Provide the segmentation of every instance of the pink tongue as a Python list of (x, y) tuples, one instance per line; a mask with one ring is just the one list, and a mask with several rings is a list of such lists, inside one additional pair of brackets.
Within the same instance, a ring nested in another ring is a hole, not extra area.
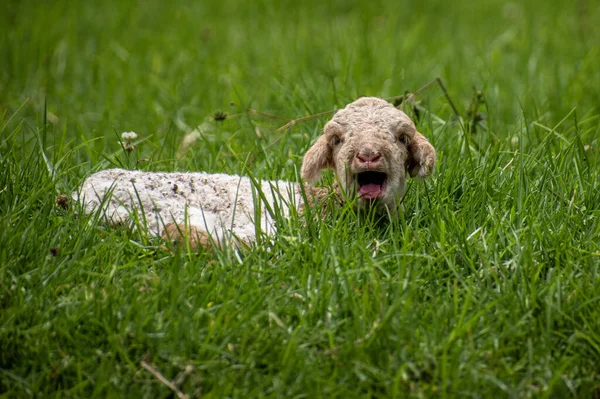
[(370, 199), (378, 197), (381, 193), (381, 190), (382, 186), (377, 184), (367, 184), (360, 186), (358, 193), (362, 198)]

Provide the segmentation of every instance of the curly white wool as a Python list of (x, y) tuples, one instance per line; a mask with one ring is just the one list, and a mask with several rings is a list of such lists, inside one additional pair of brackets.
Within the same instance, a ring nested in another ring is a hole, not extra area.
[(257, 225), (265, 234), (272, 235), (276, 232), (274, 220), (270, 210), (277, 209), (284, 218), (289, 216), (291, 207), (298, 208), (302, 204), (299, 184), (282, 181), (261, 181), (253, 182), (250, 178), (233, 175), (202, 173), (172, 173), (129, 171), (121, 169), (112, 169), (95, 173), (86, 179), (79, 192), (75, 197), (82, 200), (87, 214), (101, 210), (103, 216), (113, 223), (121, 221), (127, 223), (137, 212), (137, 219), (146, 226), (150, 233), (160, 235), (168, 223), (183, 223), (187, 220), (189, 224), (205, 230), (217, 240), (229, 240), (231, 233), (237, 238), (247, 242), (256, 241)]

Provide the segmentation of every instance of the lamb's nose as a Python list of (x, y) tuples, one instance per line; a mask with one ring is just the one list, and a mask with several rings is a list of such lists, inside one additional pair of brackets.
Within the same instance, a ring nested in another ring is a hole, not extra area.
[(381, 154), (378, 152), (367, 150), (369, 151), (363, 151), (359, 152), (356, 156), (358, 160), (362, 163), (374, 163), (378, 161), (381, 157)]

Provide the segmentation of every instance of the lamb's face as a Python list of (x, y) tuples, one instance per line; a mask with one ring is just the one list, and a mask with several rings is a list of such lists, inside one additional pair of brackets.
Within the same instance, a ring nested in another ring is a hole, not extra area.
[[(341, 132), (337, 129), (327, 129), (333, 149), (333, 165), (341, 186), (348, 195), (357, 195), (359, 204), (368, 204), (380, 202), (391, 207), (395, 201), (403, 196), (405, 189), (405, 166), (408, 156), (407, 144), (414, 132), (409, 132), (398, 131), (397, 126), (391, 126), (385, 122), (377, 124), (371, 123), (368, 119), (359, 123), (346, 126)], [(371, 118), (378, 118), (373, 114)]]
[[(406, 171), (413, 158), (411, 143), (415, 138), (416, 132), (415, 126), (408, 116), (385, 101), (377, 98), (361, 98), (335, 114), (331, 121), (326, 124), (323, 134), (306, 154), (302, 170), (303, 178), (310, 181), (318, 178), (318, 170), (329, 167), (334, 169), (343, 190), (350, 196), (357, 195), (359, 206), (374, 205), (380, 208), (387, 207), (395, 210), (395, 203), (403, 197), (406, 184)], [(433, 167), (435, 152), (429, 143), (423, 138), (433, 153), (433, 160), (427, 166)]]

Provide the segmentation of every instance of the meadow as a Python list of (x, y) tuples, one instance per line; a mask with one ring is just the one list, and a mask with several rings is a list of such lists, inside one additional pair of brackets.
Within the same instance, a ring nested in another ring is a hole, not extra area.
[[(591, 0), (469, 1), (360, 1), (356, 0), (258, 1), (7, 0), (0, 3), (0, 397), (237, 397), (509, 397), (600, 397), (600, 5)], [(285, 121), (339, 108), (363, 95), (389, 97), (413, 93), (439, 76), (460, 115), (435, 83), (402, 105), (438, 151), (438, 164), (431, 179), (410, 181), (400, 218), (383, 224), (356, 214), (350, 206), (332, 210), (325, 220), (281, 219), (277, 237), (262, 237), (254, 248), (194, 253), (173, 247), (134, 228), (107, 228), (97, 216), (84, 214), (79, 204), (66, 200), (93, 171), (115, 167), (153, 171), (210, 171), (298, 181), (302, 155), (320, 133), (328, 117), (315, 118), (275, 133)], [(121, 132), (138, 133), (132, 152), (122, 148)], [(183, 138), (195, 129), (200, 133), (197, 141), (182, 149)], [(249, 108), (286, 119), (248, 112)]]

